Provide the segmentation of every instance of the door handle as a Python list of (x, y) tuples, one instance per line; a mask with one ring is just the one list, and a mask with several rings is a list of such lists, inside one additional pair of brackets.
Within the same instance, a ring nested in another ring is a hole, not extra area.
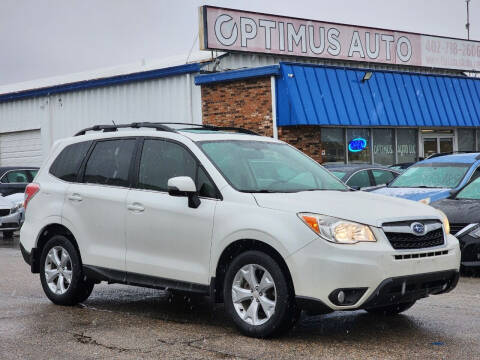
[(68, 196), (68, 198), (69, 200), (74, 201), (81, 202), (83, 199), (79, 194), (75, 193)]
[(143, 205), (138, 203), (134, 203), (127, 205), (127, 209), (134, 212), (143, 212), (145, 209)]

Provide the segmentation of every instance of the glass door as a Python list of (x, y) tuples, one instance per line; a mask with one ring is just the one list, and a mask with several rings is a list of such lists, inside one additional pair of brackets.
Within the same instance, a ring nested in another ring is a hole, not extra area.
[(440, 143), (439, 152), (442, 153), (452, 153), (453, 151), (453, 138), (440, 138)]
[(434, 138), (424, 138), (423, 141), (423, 145), (424, 155), (423, 155), (425, 158), (438, 152), (438, 140), (435, 136)]
[(432, 134), (427, 135), (429, 136), (423, 136), (423, 157), (426, 158), (434, 154), (441, 153), (452, 153), (454, 150), (454, 140), (452, 136), (448, 136), (442, 135), (436, 136)]

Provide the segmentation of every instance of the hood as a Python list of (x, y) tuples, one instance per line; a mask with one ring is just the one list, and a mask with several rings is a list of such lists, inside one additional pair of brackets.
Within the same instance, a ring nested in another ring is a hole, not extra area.
[(15, 201), (8, 196), (6, 197), (0, 196), (0, 208), (3, 209), (7, 208), (9, 209), (13, 207), (15, 205)]
[(450, 196), (450, 189), (446, 188), (421, 188), (383, 187), (384, 188), (377, 189), (371, 192), (378, 194), (407, 199), (417, 201), (427, 198), (431, 198), (431, 202), (437, 201)]
[(431, 205), (442, 211), (446, 214), (448, 219), (451, 224), (459, 224), (480, 223), (480, 200), (462, 199), (444, 199)]
[(433, 218), (441, 219), (440, 214), (433, 208), (424, 204), (407, 200), (394, 198), (360, 191), (351, 192), (349, 191), (306, 191), (295, 193), (254, 193), (253, 195), (259, 206), (267, 208), (297, 213), (302, 212), (308, 212), (331, 216), (364, 224), (380, 227), (383, 222)]

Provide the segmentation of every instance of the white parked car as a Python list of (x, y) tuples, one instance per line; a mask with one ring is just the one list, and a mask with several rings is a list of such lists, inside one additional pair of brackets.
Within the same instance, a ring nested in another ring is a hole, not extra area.
[(259, 337), (271, 336), (291, 327), (302, 309), (312, 313), (324, 313), (339, 310), (363, 309), (374, 313), (395, 314), (410, 308), (417, 300), (429, 295), (448, 292), (456, 286), (460, 262), (459, 240), (449, 234), (449, 222), (442, 212), (420, 203), (350, 190), (316, 162), (286, 143), (243, 130), (233, 133), (231, 128), (143, 123), (118, 126), (98, 126), (56, 143), (47, 162), (26, 190), (26, 219), (21, 231), (21, 250), (33, 273), (38, 273), (46, 295), (55, 304), (72, 305), (87, 299), (96, 283), (104, 281), (156, 288), (166, 288), (209, 295), (222, 302), (235, 323), (244, 334)]
[(24, 216), (24, 211), (23, 207), (24, 195), (23, 193), (16, 193), (11, 195), (5, 196), (0, 196), (0, 232), (2, 232), (4, 239), (12, 239), (14, 231), (19, 230), (23, 222)]

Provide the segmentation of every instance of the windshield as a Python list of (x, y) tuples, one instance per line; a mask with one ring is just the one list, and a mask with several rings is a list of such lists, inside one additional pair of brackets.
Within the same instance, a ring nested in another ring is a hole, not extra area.
[(212, 141), (198, 142), (201, 148), (216, 166), (230, 184), (236, 189), (243, 192), (294, 192), (310, 190), (348, 190), (346, 186), (317, 163), (299, 151), (286, 144), (258, 141), (228, 140), (224, 141)]
[(456, 198), (459, 199), (471, 199), (480, 200), (480, 177), (479, 177), (466, 186), (457, 194)]
[(345, 176), (346, 172), (338, 171), (332, 171), (330, 172), (338, 178), (341, 179)]
[(420, 164), (412, 166), (394, 180), (390, 186), (394, 188), (399, 187), (413, 187), (432, 188), (455, 188), (464, 177), (470, 166), (469, 164), (441, 163), (430, 163), (426, 164)]

